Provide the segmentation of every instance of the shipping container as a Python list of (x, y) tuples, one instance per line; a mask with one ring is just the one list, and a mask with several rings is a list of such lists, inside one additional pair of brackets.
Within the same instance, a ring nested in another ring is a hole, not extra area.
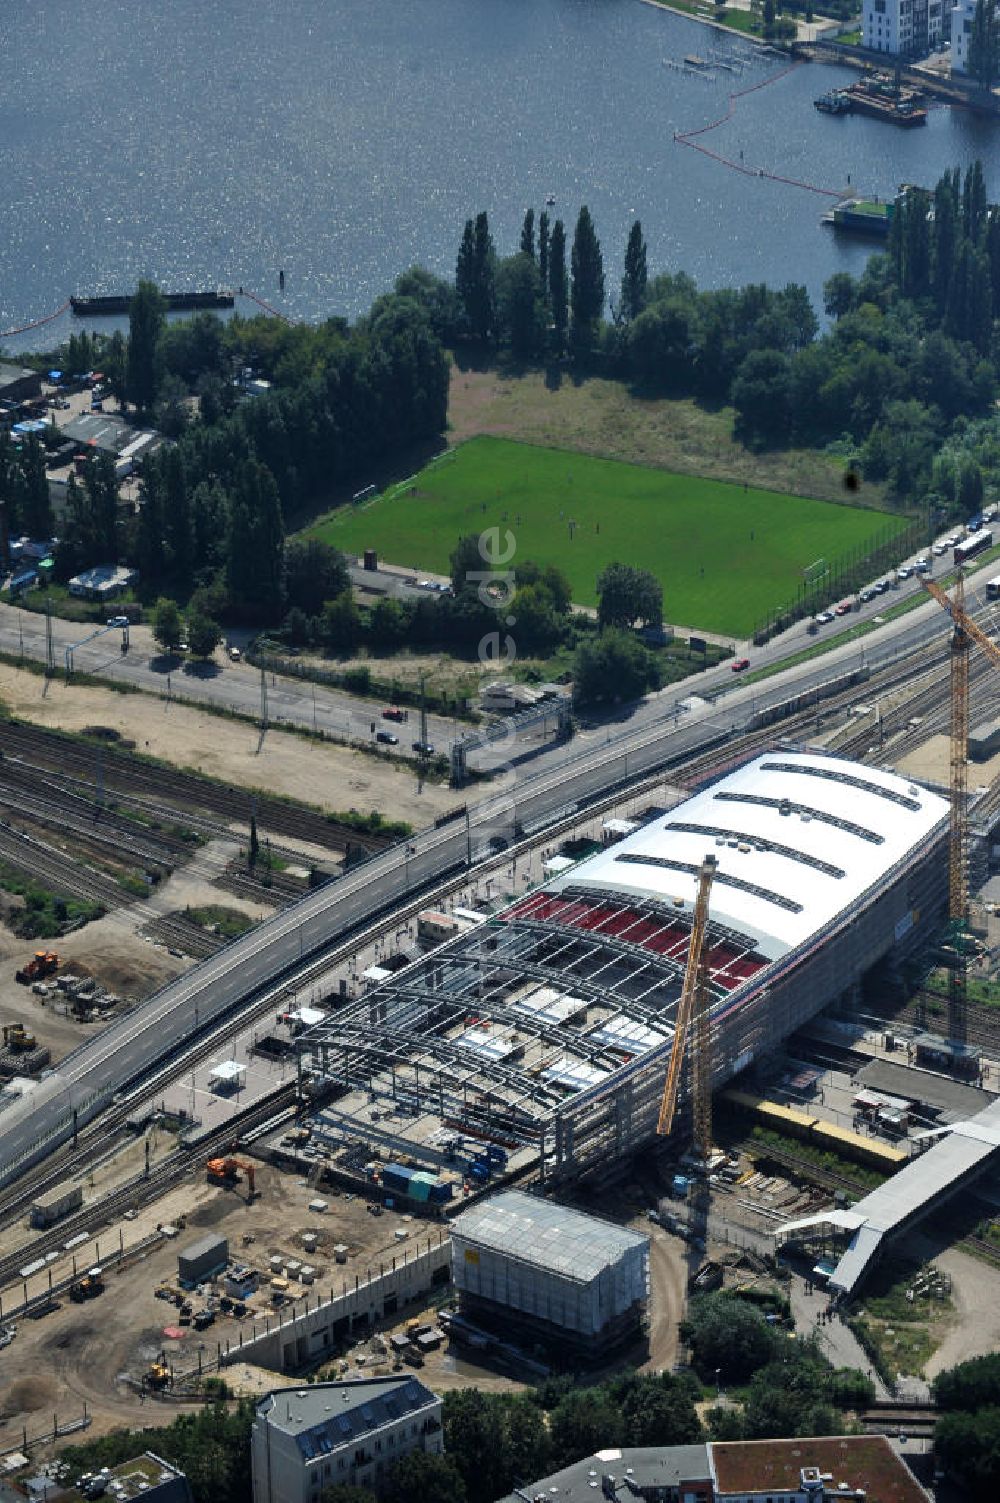
[(192, 1287), (225, 1270), (229, 1256), (227, 1239), (209, 1235), (192, 1244), (178, 1255), (178, 1280), (183, 1286)]

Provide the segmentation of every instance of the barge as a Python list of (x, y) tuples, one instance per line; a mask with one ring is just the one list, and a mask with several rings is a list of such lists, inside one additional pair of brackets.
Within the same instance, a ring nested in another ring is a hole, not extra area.
[[(168, 311), (192, 311), (229, 309), (235, 306), (235, 297), (232, 291), (218, 289), (211, 291), (174, 292), (163, 294)], [(107, 295), (79, 296), (75, 295), (70, 298), (70, 304), (73, 314), (80, 316), (98, 316), (128, 314), (133, 294), (111, 294)]]

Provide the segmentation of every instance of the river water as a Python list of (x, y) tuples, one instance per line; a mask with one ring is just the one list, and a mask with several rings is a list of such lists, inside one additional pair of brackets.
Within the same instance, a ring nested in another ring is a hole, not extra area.
[[(752, 171), (744, 175), (673, 139), (726, 113), (728, 94), (782, 73), (784, 60), (755, 53), (747, 43), (636, 0), (415, 0), (382, 5), (346, 0), (46, 0), (29, 10), (8, 4), (0, 11), (0, 146), (4, 206), (0, 229), (0, 331), (43, 317), (74, 292), (121, 291), (146, 274), (168, 289), (242, 284), (295, 317), (356, 316), (413, 261), (451, 276), (464, 218), (486, 207), (501, 254), (514, 250), (523, 210), (552, 194), (570, 232), (581, 202), (588, 202), (602, 241), (610, 288), (617, 285), (630, 220), (642, 218), (652, 271), (686, 269), (703, 285), (803, 281), (818, 303), (824, 279), (839, 268), (858, 270), (871, 247), (843, 241), (818, 223), (829, 198), (752, 174), (759, 169), (833, 190), (851, 184), (886, 195), (902, 180), (931, 184), (946, 166), (983, 157), (991, 196), (1000, 189), (994, 126), (963, 112), (935, 107), (926, 128), (908, 131), (865, 119), (824, 117), (811, 107), (815, 95), (850, 78), (842, 69), (806, 64), (736, 101), (732, 119), (698, 141)], [(53, 344), (73, 327), (68, 317), (4, 344), (8, 350)], [(666, 66), (690, 53), (730, 61), (707, 79)]]

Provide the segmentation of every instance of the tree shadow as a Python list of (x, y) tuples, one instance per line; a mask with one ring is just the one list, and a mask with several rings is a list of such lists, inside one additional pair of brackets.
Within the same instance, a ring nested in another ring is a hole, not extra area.
[(168, 674), (177, 671), (182, 661), (181, 655), (173, 650), (157, 654), (149, 659), (149, 667), (152, 672)]
[(197, 659), (185, 663), (182, 670), (185, 675), (203, 680), (215, 678), (221, 672), (219, 664), (210, 659)]

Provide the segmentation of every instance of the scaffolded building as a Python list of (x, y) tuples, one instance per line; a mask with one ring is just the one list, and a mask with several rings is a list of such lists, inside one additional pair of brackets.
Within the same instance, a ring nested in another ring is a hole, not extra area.
[(300, 1062), (331, 1100), (323, 1115), (332, 1129), (354, 1130), (374, 1116), (389, 1120), (394, 1146), (404, 1137), (418, 1160), (441, 1167), (448, 1161), (448, 1132), (535, 1157), (543, 1180), (557, 1183), (606, 1170), (653, 1138), (685, 964), (699, 867), (707, 853), (718, 858), (705, 949), (710, 989), (713, 1083), (717, 1087), (775, 1048), (811, 1016), (854, 990), (867, 970), (890, 952), (911, 949), (945, 905), (948, 805), (944, 798), (897, 775), (831, 757), (782, 749), (753, 759), (612, 846), (577, 864), (468, 933), (458, 936), (371, 989), (298, 1039)]

